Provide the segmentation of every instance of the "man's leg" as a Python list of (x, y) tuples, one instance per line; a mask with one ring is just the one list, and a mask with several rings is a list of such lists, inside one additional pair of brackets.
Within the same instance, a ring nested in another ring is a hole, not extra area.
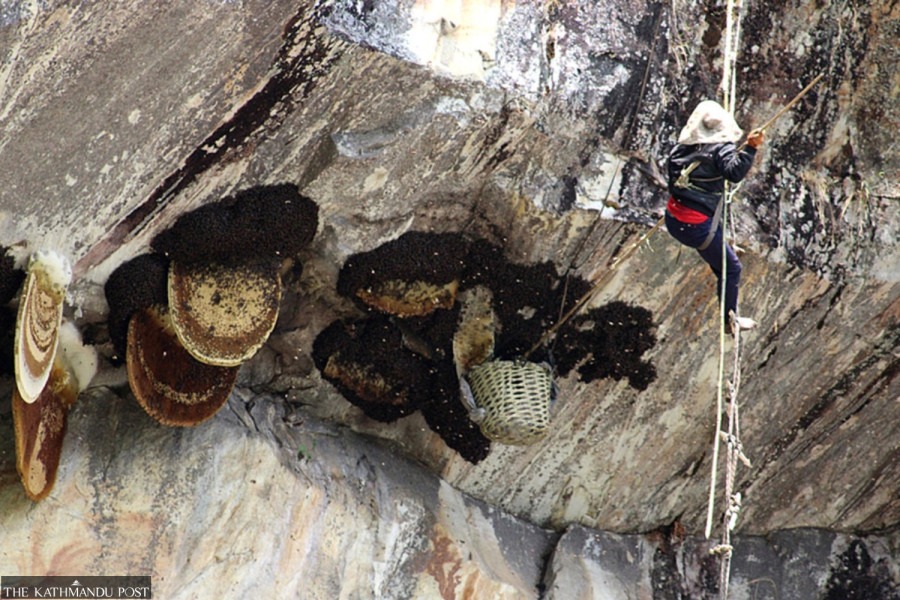
[[(725, 318), (727, 323), (728, 316), (731, 311), (738, 315), (738, 292), (741, 276), (742, 266), (737, 256), (730, 245), (725, 245), (726, 256), (725, 309)], [(704, 250), (698, 252), (705, 262), (710, 265), (717, 278), (717, 297), (721, 299), (722, 283), (721, 275), (722, 267), (722, 254), (723, 246), (722, 242), (723, 232), (721, 227), (719, 227), (710, 245)]]

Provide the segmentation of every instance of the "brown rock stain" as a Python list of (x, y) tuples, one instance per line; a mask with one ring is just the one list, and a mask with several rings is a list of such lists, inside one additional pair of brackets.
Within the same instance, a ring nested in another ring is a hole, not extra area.
[(441, 598), (445, 600), (454, 600), (459, 597), (471, 598), (472, 586), (467, 586), (470, 593), (457, 596), (457, 589), (460, 583), (461, 557), (459, 551), (442, 526), (436, 525), (433, 531), (433, 536), (431, 542), (431, 552), (425, 569), (427, 573), (433, 577), (437, 583)]
[[(19, 572), (28, 573), (37, 573), (48, 576), (61, 576), (76, 573), (86, 572), (90, 567), (90, 563), (96, 556), (97, 549), (84, 541), (71, 542), (58, 547), (45, 537), (41, 535), (33, 535), (30, 555), (22, 556), (26, 560), (21, 564)], [(53, 554), (45, 557), (44, 552), (55, 547)]]

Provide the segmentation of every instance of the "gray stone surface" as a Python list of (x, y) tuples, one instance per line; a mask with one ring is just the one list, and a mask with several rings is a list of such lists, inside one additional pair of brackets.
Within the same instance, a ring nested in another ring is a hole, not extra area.
[[(896, 565), (897, 536), (859, 538), (821, 530), (795, 530), (778, 532), (764, 538), (752, 536), (738, 538), (734, 543), (734, 558), (731, 565), (728, 598), (735, 600), (831, 600), (857, 598), (889, 600), (900, 597), (900, 574)], [(715, 542), (674, 536), (671, 530), (646, 536), (622, 535), (593, 531), (577, 526), (567, 530), (556, 546), (547, 571), (546, 599), (592, 599), (629, 600), (690, 598), (696, 600), (719, 597), (719, 564), (708, 555)]]
[[(447, 447), (418, 413), (388, 425), (369, 420), (322, 379), (311, 358), (312, 341), (335, 318), (360, 315), (334, 288), (344, 260), (410, 231), (463, 232), (502, 244), (509, 260), (522, 264), (552, 259), (560, 270), (593, 279), (656, 219), (666, 198), (653, 176), (692, 104), (715, 93), (721, 66), (721, 12), (697, 3), (599, 3), (587, 9), (563, 3), (447, 2), (209, 2), (33, 3), (8, 5), (0, 15), (0, 243), (12, 247), (20, 262), (40, 247), (61, 251), (76, 265), (67, 314), (94, 336), (105, 359), (112, 353), (103, 336), (107, 309), (101, 287), (110, 273), (185, 211), (249, 186), (292, 181), (320, 205), (320, 230), (300, 259), (304, 274), (288, 281), (281, 319), (269, 343), (240, 373), (243, 388), (292, 405), (260, 404), (316, 425), (297, 438), (265, 415), (224, 415), (204, 430), (167, 431), (142, 422), (138, 447), (129, 424), (145, 418), (133, 408), (100, 411), (101, 382), (123, 379), (109, 362), (75, 413), (58, 489), (37, 508), (26, 503), (12, 469), (9, 406), (0, 403), (4, 468), (0, 495), (5, 531), (15, 536), (0, 565), (37, 572), (98, 565), (108, 555), (125, 568), (154, 569), (165, 589), (229, 591), (225, 568), (240, 565), (252, 580), (294, 591), (322, 567), (322, 596), (338, 596), (342, 584), (390, 596), (393, 573), (415, 573), (397, 597), (423, 585), (529, 595), (539, 579), (538, 557), (549, 544), (546, 531), (578, 524), (624, 534), (654, 530), (680, 521), (691, 535), (703, 530), (713, 437), (717, 338), (713, 283), (705, 266), (661, 232), (622, 266), (592, 304), (622, 300), (652, 311), (658, 341), (646, 356), (657, 369), (657, 380), (642, 392), (623, 381), (564, 379), (550, 437), (529, 448), (495, 446), (486, 460), (472, 466)], [(738, 116), (743, 124), (762, 122), (817, 72), (827, 73), (822, 87), (775, 127), (733, 213), (745, 265), (742, 304), (762, 325), (746, 337), (741, 394), (743, 442), (753, 466), (737, 474), (744, 501), (738, 533), (765, 535), (791, 528), (821, 528), (844, 534), (892, 531), (900, 524), (900, 330), (899, 157), (892, 137), (897, 118), (889, 66), (896, 63), (897, 8), (886, 0), (860, 6), (751, 3), (744, 21)], [(391, 448), (441, 478), (405, 489), (402, 476), (373, 483), (360, 440), (351, 460), (327, 432), (341, 426), (387, 442)], [(441, 535), (493, 511), (536, 535), (528, 556), (519, 556), (499, 525), (483, 541), (444, 541)], [(613, 558), (630, 574), (636, 541), (611, 535)], [(286, 455), (319, 438), (315, 451), (329, 467), (294, 464)], [(279, 485), (249, 484), (238, 475), (258, 468)], [(263, 527), (274, 507), (291, 507), (276, 529)], [(445, 546), (450, 567), (420, 566)], [(255, 570), (257, 556), (274, 546), (279, 560)], [(353, 523), (360, 539), (331, 531), (334, 523)], [(876, 562), (891, 554), (880, 551), (877, 541), (865, 546)], [(227, 516), (241, 515), (226, 537)], [(580, 578), (562, 570), (554, 582)]]
[[(0, 444), (0, 524), (5, 532), (0, 564), (6, 574), (106, 574), (124, 571), (152, 575), (155, 598), (236, 597), (255, 593), (269, 597), (450, 598), (468, 597), (625, 600), (717, 597), (718, 563), (707, 554), (713, 544), (668, 528), (658, 533), (622, 535), (572, 526), (560, 537), (459, 492), (390, 445), (314, 419), (279, 400), (238, 390), (221, 414), (195, 429), (165, 428), (150, 420), (133, 401), (102, 387), (83, 394), (71, 415), (63, 465), (51, 498), (36, 505), (26, 498), (18, 485), (11, 439)], [(799, 600), (873, 599), (892, 600), (900, 597), (900, 570), (895, 559), (900, 543), (897, 534), (861, 537), (819, 530), (775, 531), (767, 537), (737, 537), (728, 598)]]
[(0, 450), (0, 521), (4, 542), (0, 551), (0, 569), (5, 575), (150, 573), (155, 598), (234, 598), (248, 595), (287, 598), (459, 598), (464, 597), (537, 598), (544, 560), (557, 536), (462, 494), (388, 446), (334, 425), (308, 420), (270, 398), (236, 394), (225, 409), (211, 421), (193, 429), (164, 428), (153, 421), (130, 399), (122, 399), (103, 387), (84, 394), (71, 415), (63, 465), (51, 498), (36, 506), (24, 496), (18, 483), (12, 441), (5, 435)]
[(30, 249), (53, 245), (75, 261), (91, 251), (120, 220), (147, 199), (162, 182), (205, 143), (207, 136), (250, 99), (270, 68), (281, 43), (281, 31), (296, 8), (287, 2), (234, 3), (211, 0), (192, 3), (172, 3), (149, 6), (137, 1), (112, 6), (96, 4), (71, 5), (60, 2), (20, 3), (17, 17), (1, 29), (3, 63), (0, 78), (2, 132), (0, 136), (0, 171), (4, 172), (0, 203), (0, 238), (5, 246), (25, 241)]

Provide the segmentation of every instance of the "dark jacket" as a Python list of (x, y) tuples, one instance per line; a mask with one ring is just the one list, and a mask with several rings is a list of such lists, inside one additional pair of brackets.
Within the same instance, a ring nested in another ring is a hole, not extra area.
[[(752, 165), (756, 154), (756, 149), (747, 145), (739, 152), (735, 143), (728, 143), (689, 145), (677, 144), (671, 152), (667, 163), (668, 179), (668, 189), (672, 196), (686, 206), (710, 216), (714, 214), (716, 206), (724, 192), (724, 181), (739, 182), (744, 178)], [(699, 160), (700, 164), (689, 174), (690, 188), (677, 187), (676, 183), (683, 168), (695, 160)]]

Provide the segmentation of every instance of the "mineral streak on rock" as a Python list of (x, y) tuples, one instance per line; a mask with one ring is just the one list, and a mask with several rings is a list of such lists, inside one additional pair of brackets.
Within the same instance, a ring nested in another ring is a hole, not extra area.
[[(219, 124), (191, 151), (178, 168), (168, 174), (146, 199), (132, 209), (109, 233), (104, 241), (97, 244), (76, 266), (76, 271), (83, 271), (105, 259), (110, 252), (141, 229), (155, 212), (170, 202), (199, 178), (236, 155), (244, 155), (272, 130), (266, 125), (277, 127), (283, 118), (320, 83), (343, 53), (345, 45), (338, 40), (321, 35), (317, 22), (329, 8), (325, 5), (262, 3), (260, 7), (252, 9), (252, 20), (275, 23), (274, 28), (280, 28), (280, 45), (262, 80), (252, 95), (244, 101), (222, 122), (216, 117)], [(247, 68), (247, 64), (239, 60), (227, 68), (240, 65), (238, 73)], [(227, 90), (234, 89), (235, 81), (230, 79), (223, 87)], [(229, 34), (237, 41), (242, 37), (232, 30)], [(192, 73), (188, 78), (192, 81), (198, 78)], [(182, 11), (175, 9), (182, 21)], [(253, 55), (261, 50), (255, 45)], [(135, 11), (140, 12), (144, 7), (139, 5)], [(234, 99), (229, 97), (227, 102), (230, 106)], [(208, 18), (210, 13), (204, 13), (202, 18)], [(190, 106), (193, 97), (185, 104)], [(193, 24), (187, 27), (193, 32)], [(267, 49), (259, 54), (267, 55)]]

